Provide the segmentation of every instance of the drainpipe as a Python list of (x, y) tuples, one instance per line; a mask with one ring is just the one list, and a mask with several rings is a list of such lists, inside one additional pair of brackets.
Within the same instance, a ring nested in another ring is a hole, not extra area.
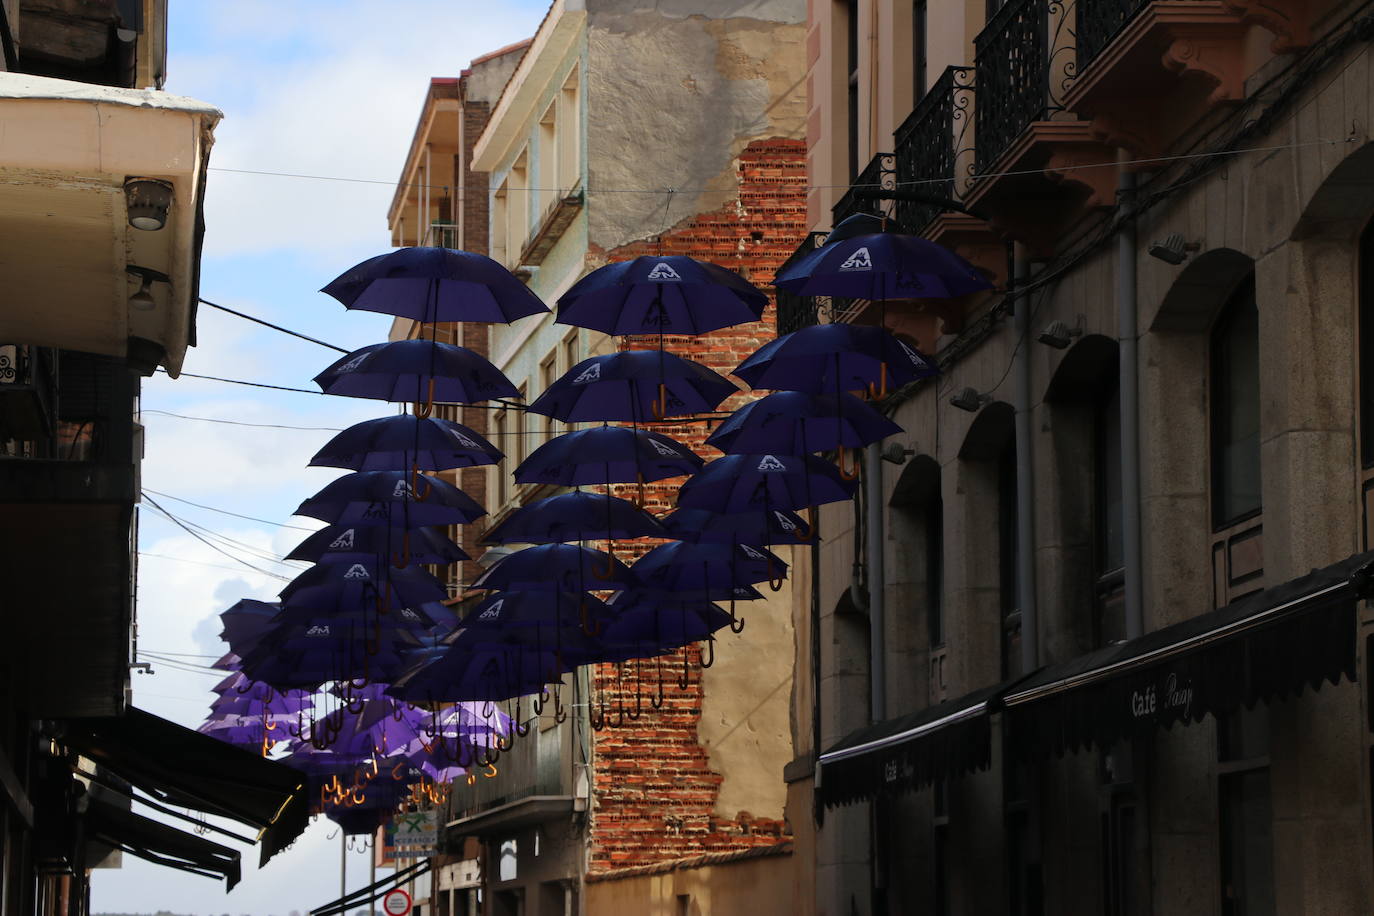
[(880, 443), (868, 445), (863, 477), (865, 492), (867, 560), (868, 564), (868, 612), (870, 632), (871, 719), (875, 723), (886, 719), (885, 670), (885, 604), (884, 533), (883, 464)]
[(1122, 541), (1125, 579), (1125, 629), (1128, 640), (1138, 637), (1144, 633), (1143, 617), (1140, 474), (1139, 445), (1138, 332), (1136, 262), (1137, 231), (1133, 212), (1136, 175), (1122, 167), (1118, 178), (1119, 200), (1125, 218), (1118, 234), (1118, 291), (1119, 387), (1121, 426)]
[[(1016, 477), (1017, 547), (1016, 556), (1019, 606), (1021, 617), (1022, 671), (1029, 672), (1039, 667), (1038, 636), (1038, 617), (1036, 600), (1034, 556), (1034, 517), (1032, 449), (1030, 346), (1030, 298), (1018, 295), (1013, 307), (1014, 335), (1018, 344), (1014, 356), (1014, 389)], [(1023, 247), (1017, 244), (1013, 251), (1012, 273), (1016, 290), (1023, 284), (1028, 271), (1028, 266)]]

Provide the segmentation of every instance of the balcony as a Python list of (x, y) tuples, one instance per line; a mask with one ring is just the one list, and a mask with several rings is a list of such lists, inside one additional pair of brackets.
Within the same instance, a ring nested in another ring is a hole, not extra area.
[[(494, 830), (502, 831), (555, 818), (570, 816), (574, 809), (575, 784), (573, 779), (574, 735), (571, 718), (562, 724), (549, 726), (552, 720), (541, 718), (532, 722), (527, 735), (515, 738), (513, 746), (495, 761), (495, 776), (478, 775), (472, 784), (455, 784), (450, 800), (450, 818), (445, 843), (451, 844), (466, 836), (483, 836)], [(490, 772), (473, 767), (473, 773), (484, 774)]]
[[(814, 297), (797, 295), (780, 289), (776, 293), (777, 311), (777, 334), (781, 336), (818, 323), (817, 303)], [(813, 232), (808, 234), (801, 244), (780, 268), (778, 273), (802, 257), (824, 244), (827, 233)]]
[(882, 216), (878, 201), (857, 193), (863, 191), (892, 191), (896, 186), (895, 156), (891, 153), (878, 153), (858, 174), (847, 191), (832, 208), (832, 227), (837, 226), (849, 217), (861, 213)]
[[(894, 134), (896, 182), (905, 191), (917, 191), (932, 198), (959, 199), (968, 189), (967, 174), (972, 171), (972, 127), (975, 71), (973, 67), (949, 67)], [(936, 219), (944, 209), (936, 204), (898, 199), (894, 217), (904, 231), (918, 233)]]

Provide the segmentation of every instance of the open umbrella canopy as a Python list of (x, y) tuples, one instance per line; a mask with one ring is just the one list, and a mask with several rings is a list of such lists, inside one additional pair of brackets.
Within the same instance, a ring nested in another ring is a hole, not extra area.
[(405, 247), (358, 263), (321, 290), (341, 302), (345, 307), (408, 318), (423, 322), (446, 322), (471, 321), (509, 323), (521, 317), (548, 312), (547, 306), (523, 283), (494, 260), (479, 254), (436, 247)]
[(769, 297), (736, 273), (720, 266), (681, 255), (669, 256), (643, 256), (597, 268), (579, 281), (558, 300), (558, 323), (584, 327), (615, 335), (663, 334), (696, 335), (741, 323), (758, 321)]
[(791, 455), (827, 451), (841, 447), (858, 448), (902, 431), (901, 427), (852, 394), (815, 394), (798, 391), (779, 391), (744, 405), (727, 418), (707, 439), (707, 443), (728, 454), (745, 453), (770, 453)]
[(465, 638), (501, 638), (521, 630), (541, 630), (551, 634), (556, 630), (572, 630), (581, 628), (590, 621), (606, 621), (613, 615), (605, 603), (590, 595), (570, 591), (520, 590), (493, 593), (474, 606), (462, 622), (459, 634), (451, 643), (456, 645)]
[(441, 601), (448, 596), (446, 588), (436, 577), (416, 566), (399, 569), (391, 567), (388, 561), (373, 559), (348, 564), (328, 563), (319, 564), (301, 573), (281, 590), (284, 618), (293, 608), (346, 609), (381, 606), (412, 608), (425, 603)]
[(346, 354), (314, 378), (325, 394), (399, 402), (479, 403), (490, 399), (518, 397), (518, 391), (505, 375), (484, 357), (465, 347), (430, 340), (414, 339), (373, 344)]
[(522, 549), (508, 555), (483, 572), (470, 586), (474, 589), (579, 592), (590, 590), (616, 590), (625, 588), (632, 580), (629, 568), (606, 552), (571, 544), (557, 543)]
[(922, 298), (949, 298), (989, 289), (993, 286), (981, 272), (949, 249), (916, 236), (896, 233), (878, 233), (851, 237), (829, 242), (780, 271), (774, 281), (776, 287), (803, 296), (833, 296), (874, 300)]
[(739, 390), (734, 383), (700, 364), (661, 350), (630, 350), (584, 360), (574, 366), (527, 407), (529, 411), (568, 422), (592, 422), (611, 421), (640, 422), (713, 410), (725, 399)]
[(221, 638), (232, 644), (238, 640), (256, 638), (271, 628), (280, 609), (279, 603), (258, 601), (253, 599), (241, 599), (219, 615), (222, 622)]
[(569, 667), (558, 659), (553, 650), (537, 651), (532, 648), (491, 644), (453, 646), (441, 659), (410, 668), (392, 682), (387, 692), (393, 696), (413, 702), (497, 701), (538, 692), (548, 683), (559, 680)]
[(722, 587), (731, 587), (783, 579), (788, 565), (766, 549), (746, 545), (670, 543), (657, 546), (640, 557), (632, 567), (635, 579), (643, 588), (659, 594), (680, 592), (689, 593)]
[(365, 561), (381, 557), (391, 558), (408, 548), (410, 563), (426, 565), (446, 565), (470, 558), (455, 542), (431, 528), (416, 528), (409, 531), (381, 526), (366, 527), (331, 525), (308, 536), (287, 555), (286, 559), (328, 563)]
[(425, 474), (415, 475), (417, 485), (425, 496), (425, 501), (418, 501), (408, 473), (397, 471), (367, 471), (345, 475), (333, 481), (300, 505), (294, 514), (310, 517), (346, 527), (384, 526), (405, 529), (468, 523), (486, 514), (485, 510), (455, 486), (437, 477)]
[(667, 538), (667, 533), (654, 517), (627, 500), (596, 493), (574, 492), (546, 498), (516, 509), (483, 536), (482, 542), (488, 544), (506, 544), (510, 543), (541, 544), (593, 540), (621, 540), (643, 538)]
[(705, 639), (731, 623), (733, 617), (710, 602), (699, 600), (682, 600), (653, 593), (637, 591), (624, 593), (610, 604), (617, 615), (600, 636), (600, 641), (609, 647), (620, 647), (635, 650), (637, 654), (626, 657), (648, 657)]
[(403, 414), (359, 422), (337, 434), (309, 460), (310, 466), (337, 467), (363, 471), (406, 470), (417, 467), (423, 470), (440, 470), (494, 464), (503, 457), (502, 452), (479, 434), (464, 425), (445, 419)]
[(844, 479), (834, 465), (814, 456), (793, 456), (765, 454), (726, 455), (708, 463), (699, 474), (688, 480), (678, 492), (678, 505), (682, 508), (703, 509), (721, 514), (794, 509), (850, 499), (857, 488), (857, 481)]
[(515, 482), (569, 486), (653, 481), (694, 474), (704, 462), (684, 445), (664, 435), (650, 431), (620, 426), (603, 426), (563, 433), (540, 446), (515, 469)]
[(882, 327), (833, 323), (807, 327), (770, 341), (742, 362), (732, 373), (756, 389), (777, 389), (827, 394), (863, 390), (871, 385), (898, 387), (939, 373), (934, 363)]
[(808, 544), (813, 537), (798, 537), (809, 528), (805, 521), (793, 512), (772, 508), (768, 512), (754, 511), (725, 515), (700, 509), (679, 508), (661, 520), (671, 537), (681, 541), (722, 544), (745, 544), (753, 546)]

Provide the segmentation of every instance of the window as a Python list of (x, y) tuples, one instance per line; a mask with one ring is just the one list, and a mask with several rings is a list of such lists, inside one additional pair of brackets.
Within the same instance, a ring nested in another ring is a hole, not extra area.
[[(566, 373), (582, 359), (578, 329), (572, 328), (562, 342), (562, 363), (560, 369), (560, 374)], [(569, 423), (564, 426), (565, 431), (570, 431), (577, 428), (575, 424)]]
[[(546, 391), (554, 384), (558, 377), (557, 365), (558, 355), (556, 351), (551, 353), (541, 362), (540, 371), (540, 392)], [(540, 426), (538, 441), (541, 443), (549, 441), (555, 434), (555, 420), (550, 417), (528, 414), (527, 416), (538, 417), (537, 421)]]
[(1221, 866), (1221, 911), (1224, 916), (1272, 916), (1275, 912), (1272, 819), (1269, 772), (1269, 717), (1267, 705), (1260, 704), (1250, 711), (1242, 709), (1217, 719)]
[(536, 183), (538, 187), (536, 211), (540, 223), (560, 199), (560, 186), (557, 121), (557, 101), (550, 104), (539, 124), (538, 166)]
[(1259, 512), (1261, 505), (1261, 477), (1259, 435), (1259, 330), (1253, 274), (1232, 295), (1215, 324), (1211, 333), (1210, 375), (1212, 514), (1214, 529), (1221, 529)]
[(858, 0), (846, 0), (846, 40), (847, 44), (846, 67), (847, 91), (847, 168), (850, 179), (857, 177), (859, 170), (859, 7)]
[(509, 201), (508, 182), (503, 181), (493, 197), (490, 221), (490, 257), (499, 263), (507, 264), (508, 241), (507, 237)]
[[(508, 473), (512, 473), (526, 459), (529, 439), (527, 432), (529, 428), (529, 418), (539, 416), (523, 410), (516, 412), (508, 421), (508, 427), (510, 447), (505, 451), (512, 458)], [(517, 401), (522, 404), (528, 404), (528, 387), (526, 383), (521, 383), (518, 387)]]
[(578, 74), (575, 68), (562, 87), (559, 100), (558, 122), (560, 126), (558, 137), (558, 162), (557, 185), (561, 194), (566, 195), (580, 184), (580, 145), (581, 141)]
[(510, 171), (508, 180), (509, 196), (507, 214), (507, 255), (509, 266), (516, 267), (529, 234), (530, 187), (529, 162), (528, 150), (520, 153)]
[(513, 452), (507, 433), (507, 425), (511, 411), (502, 409), (493, 413), (491, 420), (492, 441), (506, 456), (504, 460), (492, 468), (494, 483), (492, 489), (492, 503), (493, 511), (504, 505), (508, 497), (508, 482), (515, 463)]
[(928, 88), (926, 73), (928, 50), (927, 21), (927, 0), (915, 0), (912, 9), (912, 47), (913, 69), (913, 105), (921, 100), (926, 93)]

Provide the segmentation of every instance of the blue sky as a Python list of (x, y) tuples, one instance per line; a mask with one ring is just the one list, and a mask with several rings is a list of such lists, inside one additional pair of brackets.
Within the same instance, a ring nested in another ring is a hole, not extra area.
[[(377, 184), (238, 174), (233, 169), (390, 181), (398, 177), (430, 76), (455, 76), (472, 58), (531, 35), (547, 7), (544, 2), (306, 0), (211, 3), (176, 0), (170, 4), (168, 91), (208, 101), (224, 110), (211, 158), (201, 293), (204, 297), (350, 349), (386, 338), (387, 317), (348, 311), (316, 290), (353, 263), (387, 250), (386, 212), (394, 188)], [(390, 411), (385, 404), (156, 376), (145, 382), (142, 403), (147, 431), (142, 485), (167, 495), (267, 520), (311, 528), (290, 513), (333, 475), (304, 465), (331, 432), (229, 425), (172, 417), (165, 413), (280, 426), (340, 428)], [(221, 652), (217, 614), (239, 597), (271, 598), (292, 570), (266, 558), (287, 552), (306, 532), (231, 517), (156, 496), (168, 511), (233, 541), (224, 548), (272, 575), (252, 570), (207, 546), (146, 507), (140, 511), (139, 646), (198, 665)], [(245, 880), (229, 895), (213, 882), (125, 857), (124, 868), (94, 873), (92, 912), (287, 914), (316, 907), (338, 895), (339, 840), (323, 820), (259, 873), (256, 850), (244, 850)], [(188, 354), (184, 371), (302, 388), (338, 354), (202, 306), (197, 322), (200, 345)], [(155, 675), (134, 674), (135, 705), (193, 727), (203, 720), (217, 676), (155, 663)], [(365, 882), (366, 858), (356, 851), (349, 859), (350, 890)]]

